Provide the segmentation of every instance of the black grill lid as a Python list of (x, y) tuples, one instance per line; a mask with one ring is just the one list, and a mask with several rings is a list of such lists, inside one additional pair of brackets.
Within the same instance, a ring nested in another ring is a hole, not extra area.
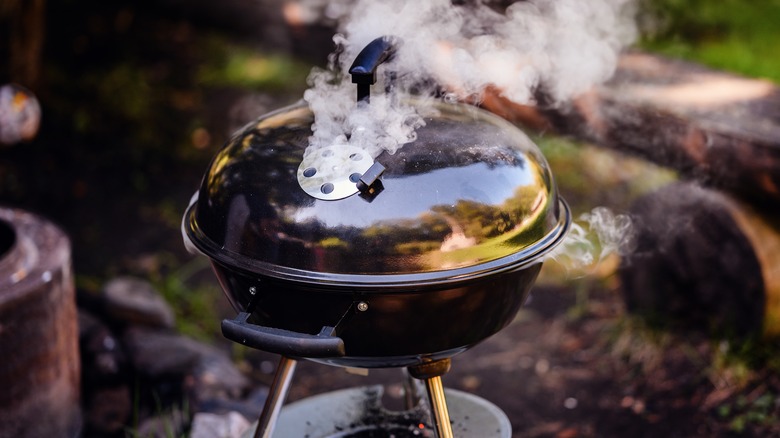
[[(367, 154), (354, 161), (354, 151), (334, 145), (331, 151), (350, 159), (347, 168), (334, 173), (337, 183), (354, 193), (338, 199), (328, 199), (326, 180), (314, 180), (323, 173), (316, 159), (303, 163), (314, 118), (304, 102), (265, 115), (236, 134), (214, 158), (205, 175), (197, 197), (184, 216), (183, 231), (192, 244), (215, 261), (251, 273), (298, 281), (377, 285), (413, 282), (442, 282), (525, 266), (538, 260), (562, 239), (570, 221), (568, 209), (558, 196), (548, 164), (534, 143), (513, 125), (476, 107), (440, 102), (417, 131), (417, 139), (391, 155), (385, 152), (373, 159)], [(345, 184), (364, 185), (362, 192)], [(324, 196), (311, 196), (311, 190), (320, 190)]]

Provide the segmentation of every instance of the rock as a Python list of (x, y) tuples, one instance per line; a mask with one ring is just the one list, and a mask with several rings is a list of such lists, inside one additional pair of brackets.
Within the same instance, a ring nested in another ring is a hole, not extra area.
[(195, 382), (198, 399), (226, 397), (224, 398), (238, 398), (249, 384), (249, 380), (244, 376), (227, 356), (226, 354), (215, 348), (207, 346), (203, 347), (207, 347), (202, 353), (200, 360), (194, 371)]
[(261, 386), (251, 391), (247, 397), (241, 400), (230, 399), (226, 398), (213, 398), (202, 400), (195, 405), (195, 410), (200, 413), (222, 414), (226, 414), (232, 411), (238, 412), (246, 418), (255, 419), (259, 417), (261, 413), (268, 394), (268, 387)]
[(166, 438), (183, 436), (188, 422), (187, 415), (177, 408), (173, 408), (170, 412), (152, 417), (142, 422), (134, 436), (149, 438)]
[(194, 341), (172, 332), (156, 330), (143, 327), (131, 327), (125, 331), (123, 339), (132, 363), (138, 372), (149, 377), (158, 377), (168, 375), (182, 375), (191, 373), (200, 359), (200, 355)]
[(175, 319), (172, 309), (157, 291), (147, 281), (132, 277), (117, 277), (106, 284), (103, 289), (104, 307), (108, 316), (130, 325), (140, 325), (154, 327), (173, 328)]
[(216, 348), (174, 333), (141, 327), (131, 327), (125, 331), (124, 341), (134, 365), (140, 373), (153, 378), (168, 375), (190, 375), (194, 377), (193, 387), (197, 394), (196, 399), (201, 399), (220, 396), (229, 397), (238, 397), (249, 384), (248, 380), (235, 366), (225, 353)]
[(192, 425), (190, 438), (240, 438), (245, 431), (250, 427), (249, 421), (240, 414), (236, 412), (231, 412), (222, 415), (207, 413), (200, 413), (195, 415)]

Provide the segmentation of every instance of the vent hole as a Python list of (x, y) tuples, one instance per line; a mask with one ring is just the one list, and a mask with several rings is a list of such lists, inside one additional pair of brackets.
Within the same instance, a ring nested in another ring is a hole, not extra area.
[(321, 154), (322, 157), (329, 157), (333, 155), (333, 151), (328, 149), (329, 150), (324, 150)]
[(310, 177), (314, 176), (317, 172), (318, 171), (314, 168), (311, 167), (306, 169), (303, 172), (304, 177)]
[(353, 153), (348, 157), (354, 161), (359, 161), (363, 159), (363, 158), (362, 154), (358, 153)]
[(326, 183), (321, 186), (321, 192), (324, 194), (330, 194), (334, 189), (334, 185), (331, 183)]
[(349, 176), (349, 180), (353, 183), (355, 183), (359, 182), (362, 175), (359, 173), (354, 173)]

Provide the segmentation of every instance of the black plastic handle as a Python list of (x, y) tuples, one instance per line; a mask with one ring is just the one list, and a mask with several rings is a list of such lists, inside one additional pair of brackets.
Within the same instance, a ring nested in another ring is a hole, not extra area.
[(235, 319), (231, 320), (227, 319), (223, 320), (221, 326), (223, 335), (228, 339), (257, 349), (290, 357), (315, 358), (341, 357), (345, 355), (345, 349), (343, 340), (336, 336), (332, 336), (333, 327), (324, 327), (320, 333), (316, 335), (307, 334), (253, 324), (248, 322), (249, 314), (241, 311)]
[(391, 59), (395, 52), (396, 39), (388, 36), (384, 36), (375, 39), (365, 47), (357, 56), (349, 70), (353, 83), (357, 84), (357, 97), (358, 101), (368, 101), (370, 97), (370, 86), (376, 82), (376, 70), (380, 64)]

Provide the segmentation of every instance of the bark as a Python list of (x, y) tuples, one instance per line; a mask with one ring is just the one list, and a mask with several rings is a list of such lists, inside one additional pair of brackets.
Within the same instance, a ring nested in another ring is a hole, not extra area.
[(513, 121), (541, 131), (550, 131), (638, 155), (661, 165), (675, 169), (683, 176), (710, 186), (724, 189), (756, 202), (780, 201), (780, 90), (768, 81), (749, 79), (711, 70), (695, 64), (639, 53), (629, 53), (622, 56), (615, 76), (608, 82), (560, 107), (542, 109), (515, 104), (500, 96), (500, 90), (489, 90), (483, 104), (485, 108)]
[(774, 216), (752, 208), (722, 193), (689, 183), (676, 183), (642, 198), (635, 203), (631, 213), (638, 218), (636, 251), (624, 258), (620, 272), (628, 311), (642, 315), (657, 323), (705, 330), (722, 334), (751, 335), (760, 334), (775, 336), (780, 333), (780, 307), (777, 302), (780, 297), (780, 226)]

